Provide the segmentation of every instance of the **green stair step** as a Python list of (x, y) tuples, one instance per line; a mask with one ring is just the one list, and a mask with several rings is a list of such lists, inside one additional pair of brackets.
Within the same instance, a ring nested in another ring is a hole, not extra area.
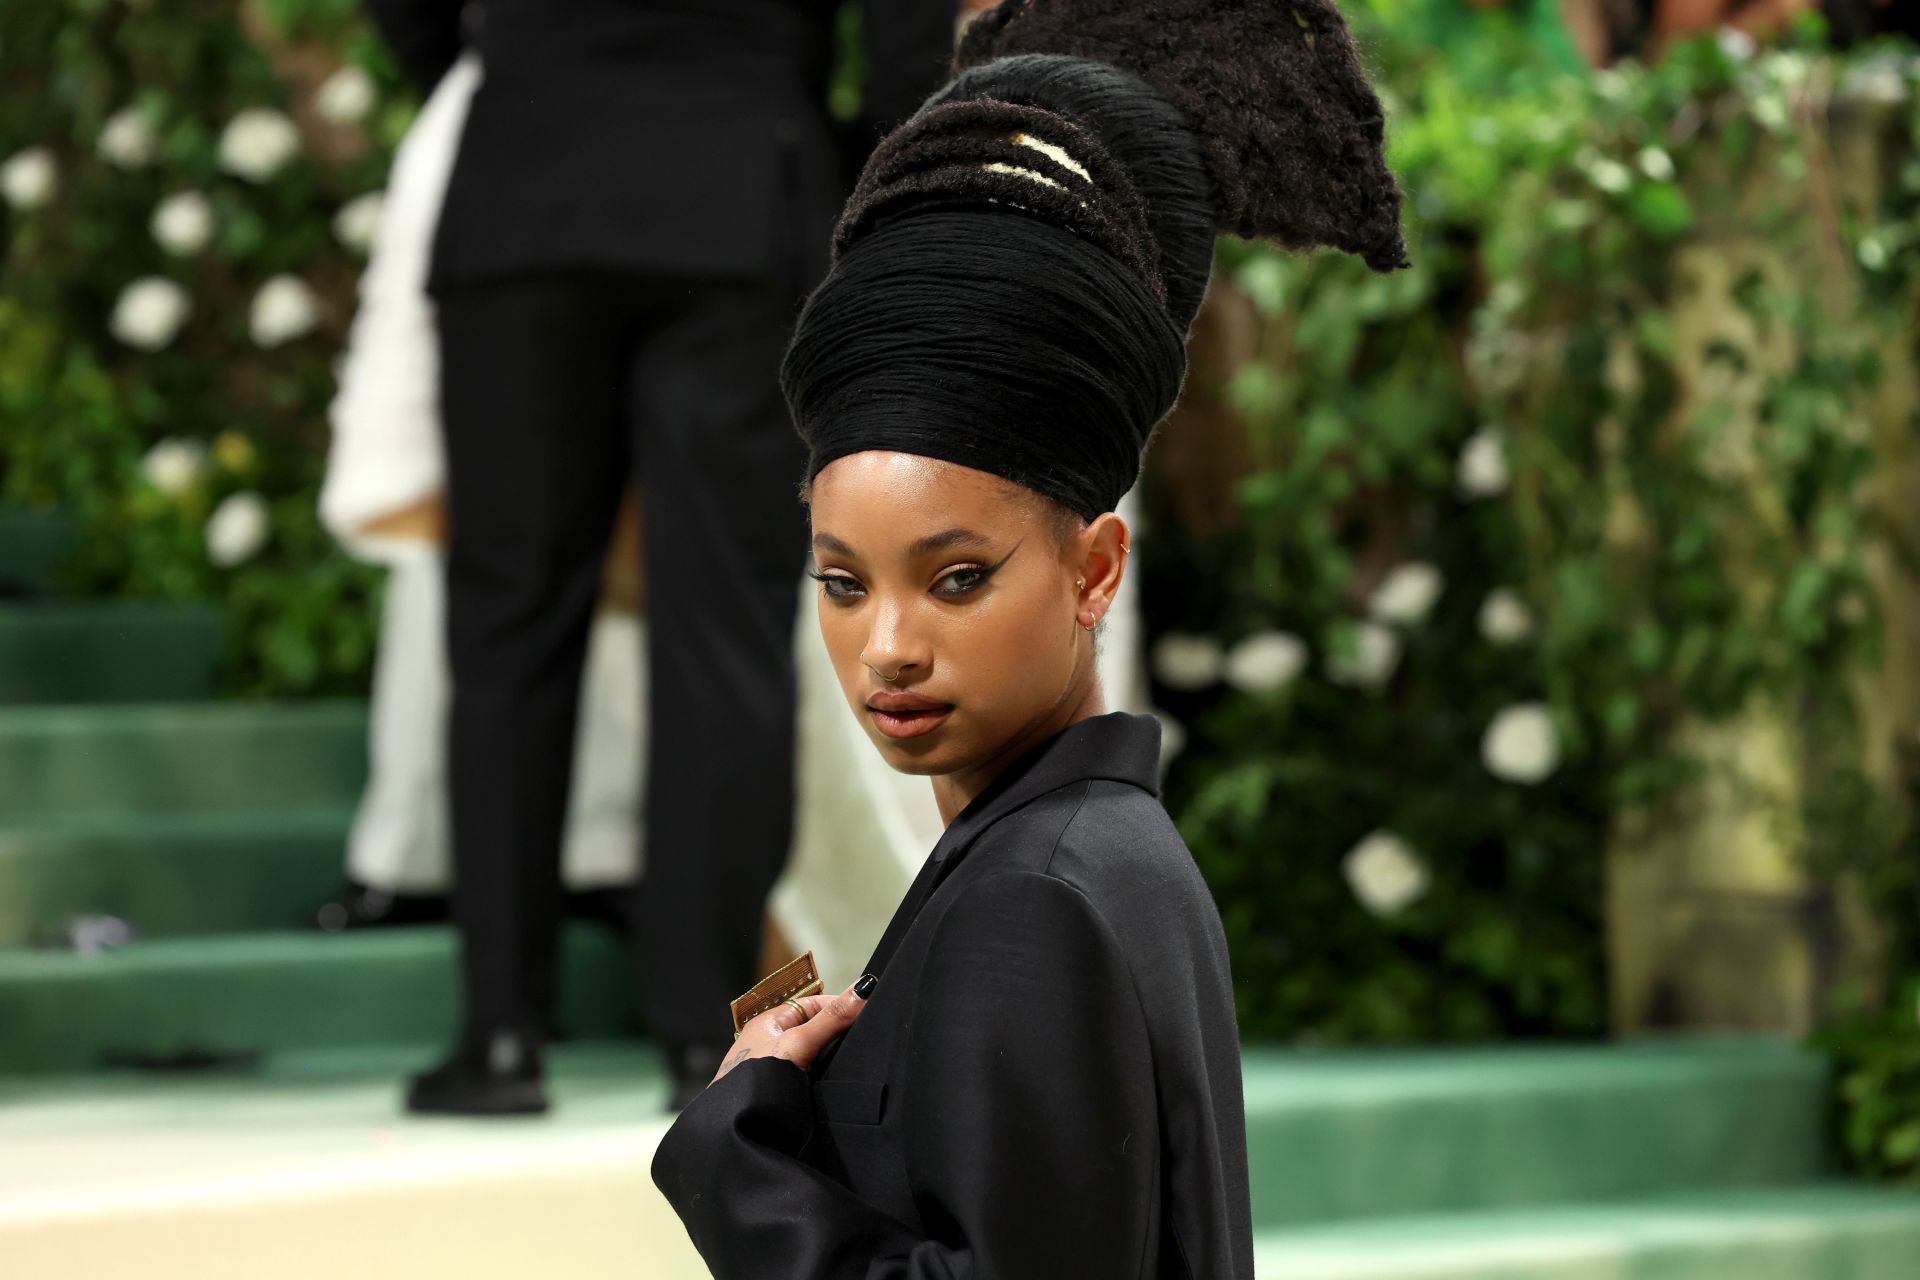
[[(90, 956), (68, 952), (0, 951), (0, 1073), (94, 1069), (110, 1049), (168, 1053), (191, 1045), (212, 1050), (279, 1050), (360, 1044), (445, 1042), (454, 1035), (459, 1011), (456, 940), (450, 927), (413, 927), (331, 934), (290, 933), (159, 940)], [(573, 1036), (613, 1036), (633, 1029), (629, 949), (608, 930), (576, 923), (564, 931), (561, 1025)]]
[(1821, 1123), (1826, 1065), (1822, 1058), (1785, 1041), (1743, 1035), (1547, 1047), (1499, 1046), (1426, 1049), (1290, 1050), (1250, 1043), (1243, 1046), (1246, 1111), (1256, 1226), (1627, 1197), (1692, 1187), (1764, 1185), (1817, 1179), (1825, 1169)]
[(1693, 1192), (1631, 1202), (1463, 1213), (1259, 1232), (1254, 1241), (1257, 1280), (1911, 1280), (1920, 1275), (1920, 1195), (1863, 1186), (1824, 1184), (1764, 1190)]
[(49, 928), (79, 915), (112, 914), (132, 920), (146, 937), (264, 931), (305, 925), (320, 902), (338, 889), (344, 877), (344, 851), (352, 813), (344, 808), (313, 811), (225, 811), (144, 815), (63, 815), (31, 825), (0, 824), (0, 948), (29, 946)]
[(0, 824), (41, 814), (172, 812), (200, 809), (339, 808), (355, 805), (366, 777), (366, 709), (358, 702), (234, 703), (211, 704), (0, 708)]
[(72, 550), (75, 532), (71, 520), (61, 514), (33, 512), (17, 508), (0, 508), (0, 595), (43, 594), (53, 589), (60, 568)]
[(0, 606), (0, 703), (69, 703), (189, 700), (211, 695), (221, 639), (216, 615), (202, 606), (138, 601), (61, 601)]

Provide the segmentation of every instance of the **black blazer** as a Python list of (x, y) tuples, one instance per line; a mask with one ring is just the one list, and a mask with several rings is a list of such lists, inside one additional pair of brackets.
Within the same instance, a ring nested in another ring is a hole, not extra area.
[(842, 137), (824, 109), (839, 0), (485, 0), (470, 33), (462, 29), (463, 0), (369, 0), (374, 17), (395, 53), (424, 88), (438, 82), (471, 34), (485, 68), (456, 157), (434, 250), (429, 285), (538, 268), (595, 266), (724, 278), (760, 277), (772, 270), (793, 272), (802, 290), (824, 273), (828, 235), (857, 163), (884, 129), (908, 115), (947, 75), (955, 26), (954, 0), (862, 0), (868, 72), (861, 121)]
[(718, 1280), (1073, 1280), (1252, 1279), (1252, 1231), (1239, 1044), (1226, 943), (1214, 900), (1157, 794), (1161, 727), (1153, 716), (1116, 712), (1076, 722), (1008, 767), (948, 825), (867, 964), (879, 980), (858, 1020), (805, 1071), (781, 1058), (753, 1058), (729, 1070), (683, 1109), (659, 1145), (650, 1170)]

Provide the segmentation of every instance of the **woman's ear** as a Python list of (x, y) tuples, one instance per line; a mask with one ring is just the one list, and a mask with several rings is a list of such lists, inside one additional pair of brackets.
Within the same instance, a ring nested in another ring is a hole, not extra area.
[(1112, 511), (1098, 516), (1079, 536), (1080, 551), (1078, 576), (1084, 578), (1087, 584), (1083, 591), (1083, 608), (1092, 611), (1096, 622), (1111, 608), (1127, 569), (1128, 549), (1133, 535), (1124, 520)]

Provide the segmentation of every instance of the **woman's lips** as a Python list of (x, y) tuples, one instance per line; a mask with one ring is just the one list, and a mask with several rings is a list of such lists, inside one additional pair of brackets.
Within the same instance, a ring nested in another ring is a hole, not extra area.
[(938, 708), (898, 712), (869, 707), (869, 714), (880, 731), (892, 738), (901, 739), (914, 737), (931, 732), (943, 724), (953, 709), (951, 705)]

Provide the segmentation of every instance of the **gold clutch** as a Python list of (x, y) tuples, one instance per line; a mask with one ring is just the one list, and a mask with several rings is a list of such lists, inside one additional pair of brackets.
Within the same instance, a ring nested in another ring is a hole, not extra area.
[(753, 1018), (791, 998), (820, 993), (824, 987), (810, 949), (761, 980), (747, 992), (732, 1001), (730, 1005), (736, 1039), (745, 1024)]

